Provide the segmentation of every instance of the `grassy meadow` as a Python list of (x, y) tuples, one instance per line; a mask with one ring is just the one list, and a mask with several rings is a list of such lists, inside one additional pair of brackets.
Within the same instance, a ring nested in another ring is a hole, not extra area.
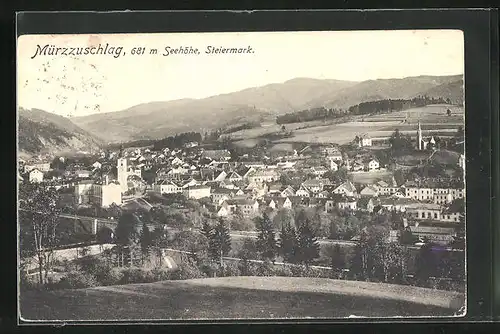
[[(452, 136), (457, 130), (458, 126), (464, 125), (464, 111), (462, 107), (446, 105), (432, 105), (427, 107), (416, 108), (384, 114), (350, 116), (345, 118), (344, 123), (337, 120), (325, 121), (319, 121), (285, 124), (287, 131), (293, 130), (293, 135), (288, 138), (279, 139), (274, 142), (283, 143), (301, 142), (312, 143), (329, 143), (346, 144), (352, 141), (356, 135), (366, 134), (375, 139), (388, 139), (397, 128), (404, 134), (415, 136), (418, 121), (420, 120), (422, 131), (424, 136), (434, 135), (439, 136)], [(281, 131), (281, 125), (268, 123), (264, 126), (252, 129), (239, 131), (231, 134), (232, 139), (236, 141), (236, 145), (251, 147), (257, 143), (257, 139)], [(447, 116), (447, 109), (451, 110), (451, 115)]]
[(340, 318), (352, 316), (364, 317), (423, 316), (451, 316), (460, 306), (464, 296), (460, 293), (386, 284), (314, 278), (278, 277), (241, 277), (212, 278), (100, 287), (81, 289), (22, 293), (20, 301), (21, 315), (24, 320), (129, 320), (164, 319), (181, 320), (196, 319), (309, 318)]

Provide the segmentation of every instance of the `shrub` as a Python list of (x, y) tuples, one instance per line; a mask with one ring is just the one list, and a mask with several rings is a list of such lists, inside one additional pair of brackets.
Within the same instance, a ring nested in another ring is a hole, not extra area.
[(96, 278), (92, 275), (88, 273), (81, 271), (70, 271), (57, 283), (52, 284), (54, 288), (63, 289), (73, 289), (94, 287), (98, 285)]
[(102, 285), (114, 285), (118, 284), (122, 281), (123, 277), (123, 273), (117, 268), (109, 268), (109, 270), (105, 270), (101, 271), (95, 273), (96, 280)]
[(178, 269), (173, 272), (172, 273), (172, 279), (177, 280), (184, 280), (189, 279), (202, 278), (206, 277), (205, 275), (196, 264), (193, 260), (189, 259), (178, 265)]
[(237, 262), (229, 262), (229, 261), (224, 263), (224, 266), (220, 272), (219, 276), (223, 277), (236, 276), (240, 276), (241, 273)]
[(274, 274), (271, 262), (266, 260), (261, 263), (258, 264), (257, 269), (257, 275), (260, 276), (273, 276)]
[(133, 268), (127, 268), (122, 270), (121, 272), (123, 276), (122, 277), (120, 283), (122, 284), (145, 283), (155, 282), (154, 276), (151, 271), (143, 269), (144, 268), (137, 268), (131, 267)]
[(274, 273), (276, 276), (289, 277), (293, 277), (293, 275), (292, 268), (289, 266), (279, 266), (274, 269)]
[(170, 280), (172, 276), (172, 271), (168, 269), (164, 268), (154, 268), (151, 272), (153, 276), (155, 281), (157, 281)]
[(253, 263), (245, 259), (242, 259), (244, 260), (238, 262), (238, 267), (241, 276), (256, 276), (257, 274), (257, 266)]
[(199, 267), (202, 272), (208, 277), (212, 277), (216, 276), (217, 273), (218, 275), (219, 265), (213, 262), (206, 260), (201, 263)]

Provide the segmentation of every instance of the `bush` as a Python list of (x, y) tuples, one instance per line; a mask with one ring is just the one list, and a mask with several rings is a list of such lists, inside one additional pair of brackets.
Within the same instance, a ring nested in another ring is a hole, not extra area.
[(172, 273), (172, 279), (177, 280), (184, 280), (189, 279), (202, 278), (206, 277), (205, 275), (196, 264), (193, 260), (189, 259), (178, 265), (178, 269), (173, 272)]
[(164, 268), (154, 268), (151, 272), (153, 276), (155, 281), (159, 281), (170, 280), (172, 276), (172, 271), (168, 269)]
[(229, 262), (229, 261), (224, 263), (224, 267), (220, 271), (219, 276), (223, 277), (236, 276), (240, 276), (241, 273), (237, 262), (232, 262), (234, 261)]
[(214, 277), (218, 274), (219, 266), (219, 265), (210, 261), (206, 260), (201, 263), (199, 267), (206, 277)]
[(123, 273), (117, 268), (109, 268), (109, 270), (105, 270), (97, 272), (96, 272), (95, 276), (97, 281), (102, 285), (116, 285), (120, 283), (123, 279)]
[(241, 276), (257, 276), (257, 266), (253, 263), (245, 259), (242, 259), (244, 260), (238, 262), (238, 267)]
[(271, 262), (266, 260), (266, 261), (263, 262), (258, 264), (257, 269), (257, 275), (260, 276), (274, 276), (274, 274), (272, 264)]
[(278, 266), (278, 267), (274, 269), (275, 276), (289, 277), (293, 277), (293, 275), (292, 268), (289, 266), (285, 266), (281, 265), (283, 266)]
[(152, 271), (146, 270), (142, 268), (126, 268), (121, 271), (122, 275), (123, 275), (120, 281), (121, 284), (146, 283), (150, 283), (155, 281)]
[(70, 271), (57, 283), (52, 284), (54, 288), (63, 289), (72, 289), (87, 288), (94, 287), (98, 285), (96, 278), (92, 275), (86, 272), (80, 271)]

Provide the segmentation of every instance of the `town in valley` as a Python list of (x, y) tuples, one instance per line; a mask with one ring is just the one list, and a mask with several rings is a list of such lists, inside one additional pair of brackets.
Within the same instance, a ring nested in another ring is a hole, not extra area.
[[(435, 317), (463, 317), (467, 313), (466, 236), (466, 166), (463, 38), (462, 31), (370, 31), (171, 34), (23, 35), (18, 42), (17, 176), (18, 232), (18, 306), (21, 322), (237, 320), (241, 319), (317, 319)], [(80, 46), (81, 56), (67, 57), (54, 54), (49, 61), (40, 45), (48, 45), (49, 54), (65, 45)]]

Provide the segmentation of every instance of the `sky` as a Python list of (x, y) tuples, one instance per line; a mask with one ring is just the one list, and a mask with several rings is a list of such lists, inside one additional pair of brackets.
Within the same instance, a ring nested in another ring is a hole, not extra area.
[[(25, 35), (18, 38), (17, 45), (17, 66), (18, 106), (26, 108), (37, 108), (64, 116), (73, 117), (122, 110), (142, 103), (175, 100), (185, 98), (201, 98), (238, 91), (246, 88), (281, 82), (300, 77), (357, 81), (425, 75), (455, 75), (464, 73), (464, 44), (462, 32), (457, 30), (432, 30), (398, 31), (303, 32), (200, 33), (118, 34), (80, 35)], [(106, 46), (122, 49), (119, 58), (112, 54), (63, 55), (63, 48), (68, 48), (66, 54), (73, 48)], [(226, 54), (205, 54), (208, 46), (230, 48), (251, 49), (252, 53)], [(199, 49), (199, 54), (172, 54), (165, 56), (165, 47), (175, 48), (188, 47)], [(61, 48), (58, 55), (43, 55), (38, 51), (47, 45)], [(132, 50), (139, 47), (146, 49), (143, 55), (132, 55)], [(150, 49), (157, 49), (157, 54), (150, 54)]]

